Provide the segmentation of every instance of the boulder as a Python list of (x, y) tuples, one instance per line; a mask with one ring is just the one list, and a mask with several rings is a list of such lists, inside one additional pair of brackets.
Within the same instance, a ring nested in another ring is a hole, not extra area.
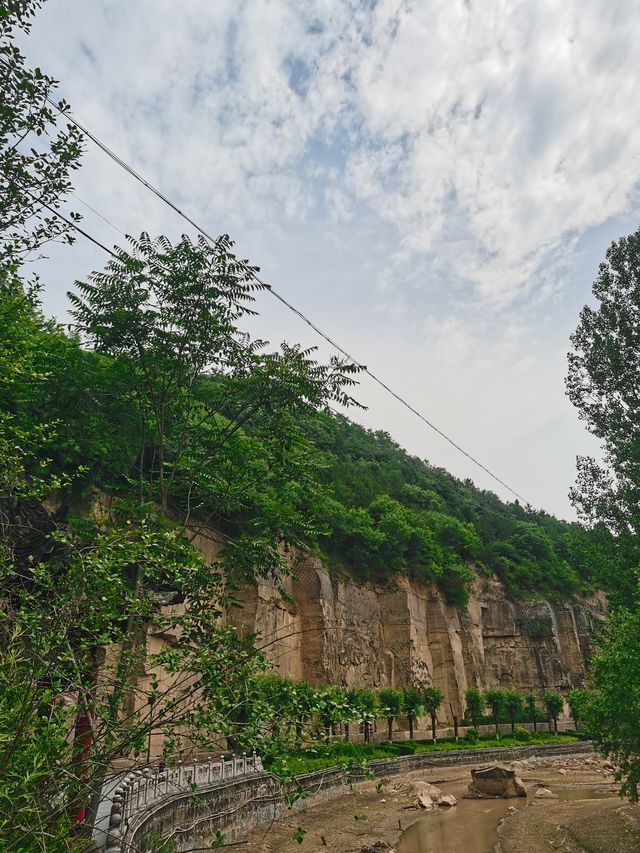
[(431, 799), (434, 804), (438, 802), (441, 795), (441, 790), (430, 783), (422, 781), (415, 781), (411, 787), (411, 792), (415, 794), (418, 798), (418, 801), (423, 796)]
[(438, 801), (438, 805), (442, 807), (449, 807), (456, 806), (457, 804), (456, 798), (451, 794), (443, 794)]
[(417, 800), (419, 807), (425, 809), (429, 809), (433, 807), (434, 803), (431, 797), (426, 793), (420, 793)]
[(558, 799), (558, 795), (553, 792), (547, 788), (541, 787), (536, 790), (535, 794), (535, 798), (546, 799)]
[(473, 798), (506, 798), (526, 796), (526, 790), (520, 778), (516, 775), (516, 771), (503, 765), (493, 765), (491, 766), (472, 770), (472, 782), (470, 783), (467, 796)]

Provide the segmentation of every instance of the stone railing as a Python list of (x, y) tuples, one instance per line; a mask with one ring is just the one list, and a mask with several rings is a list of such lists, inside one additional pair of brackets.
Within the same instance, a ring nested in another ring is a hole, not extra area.
[(296, 794), (295, 809), (304, 808), (316, 800), (334, 796), (344, 790), (346, 784), (359, 782), (371, 776), (380, 777), (442, 766), (502, 762), (533, 757), (555, 757), (594, 751), (591, 742), (578, 741), (569, 743), (528, 745), (512, 747), (431, 751), (370, 761), (367, 768), (359, 766), (335, 766), (297, 776), (292, 782), (284, 783), (263, 769), (256, 755), (215, 762), (196, 762), (159, 772), (150, 768), (129, 774), (114, 791), (105, 853), (141, 853), (146, 833), (152, 832), (159, 837), (168, 837), (177, 843), (178, 849), (206, 849), (217, 833), (222, 833), (226, 843), (235, 843), (257, 825), (272, 822), (280, 817), (288, 803), (288, 794)]
[(249, 775), (263, 773), (262, 761), (254, 752), (250, 757), (245, 754), (227, 759), (200, 761), (163, 768), (149, 767), (130, 772), (114, 790), (107, 834), (106, 853), (124, 853), (127, 849), (127, 832), (134, 817), (139, 821), (142, 813), (179, 796), (192, 794), (196, 797), (201, 790)]

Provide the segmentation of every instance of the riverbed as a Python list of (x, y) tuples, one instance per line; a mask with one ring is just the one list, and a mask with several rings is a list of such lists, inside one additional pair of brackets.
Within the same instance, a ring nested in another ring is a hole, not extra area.
[[(600, 759), (586, 755), (518, 762), (517, 769), (527, 788), (529, 797), (506, 800), (467, 800), (463, 798), (470, 780), (470, 765), (432, 768), (361, 784), (339, 796), (316, 803), (301, 811), (287, 811), (278, 822), (252, 833), (243, 849), (258, 853), (328, 853), (392, 853), (492, 853), (498, 843), (500, 853), (545, 853), (557, 848), (562, 853), (638, 853), (640, 849), (640, 809), (619, 801), (611, 771)], [(428, 813), (419, 808), (413, 788), (418, 781), (426, 781), (455, 796), (458, 804), (446, 810), (440, 809)], [(550, 787), (559, 799), (535, 799), (535, 789), (542, 785)], [(300, 830), (305, 834), (301, 845), (292, 837)]]

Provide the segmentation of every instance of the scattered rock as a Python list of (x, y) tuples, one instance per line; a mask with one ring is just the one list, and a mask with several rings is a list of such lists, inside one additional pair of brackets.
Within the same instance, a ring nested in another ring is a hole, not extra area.
[(434, 803), (431, 797), (427, 793), (423, 793), (418, 795), (418, 799), (417, 801), (419, 806), (424, 809), (429, 809), (433, 807)]
[(561, 775), (567, 775), (567, 770), (563, 768), (559, 768), (561, 769), (558, 769), (558, 773)]
[(526, 790), (522, 781), (516, 774), (515, 770), (502, 765), (493, 765), (488, 767), (472, 770), (472, 782), (470, 783), (467, 796), (471, 798), (506, 798), (526, 796)]
[(381, 841), (377, 841), (372, 844), (369, 844), (362, 847), (360, 853), (395, 853), (395, 848), (388, 842)]
[(443, 794), (438, 801), (438, 805), (442, 807), (451, 807), (457, 805), (457, 801), (455, 797), (451, 794)]
[(558, 795), (554, 793), (548, 788), (541, 787), (536, 790), (535, 794), (535, 798), (546, 799), (558, 799)]
[(438, 803), (441, 796), (441, 790), (430, 783), (423, 781), (417, 781), (411, 784), (410, 792), (417, 796), (417, 804), (422, 808), (430, 808)]

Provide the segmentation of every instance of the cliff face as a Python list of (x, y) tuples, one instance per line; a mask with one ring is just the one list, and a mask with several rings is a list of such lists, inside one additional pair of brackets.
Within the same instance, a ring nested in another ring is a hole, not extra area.
[(582, 684), (589, 650), (589, 631), (594, 620), (607, 614), (604, 595), (578, 603), (553, 605), (542, 601), (513, 603), (507, 599), (502, 585), (494, 579), (477, 575), (466, 613), (448, 605), (438, 591), (400, 578), (394, 586), (383, 587), (332, 578), (316, 557), (299, 562), (286, 582), (284, 598), (274, 585), (264, 583), (241, 591), (244, 607), (228, 616), (235, 624), (258, 635), (258, 643), (284, 676), (307, 680), (313, 684), (334, 683), (349, 686), (374, 686), (435, 683), (446, 695), (442, 711), (448, 720), (463, 716), (464, 692), (469, 687), (514, 687), (539, 694), (546, 689), (565, 690)]

